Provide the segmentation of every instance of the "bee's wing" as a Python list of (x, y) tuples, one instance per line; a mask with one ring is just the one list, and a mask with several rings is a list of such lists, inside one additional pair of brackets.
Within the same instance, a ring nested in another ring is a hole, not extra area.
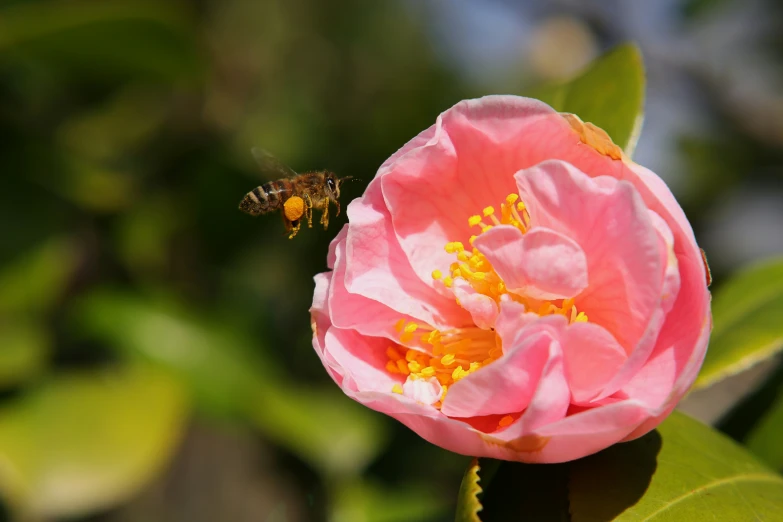
[(254, 147), (251, 151), (263, 175), (269, 179), (291, 178), (298, 174), (280, 161), (265, 149), (257, 147)]

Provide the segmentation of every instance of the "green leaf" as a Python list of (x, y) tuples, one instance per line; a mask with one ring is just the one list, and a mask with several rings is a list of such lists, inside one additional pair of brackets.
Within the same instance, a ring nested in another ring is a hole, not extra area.
[(720, 433), (679, 412), (675, 412), (655, 431), (631, 443), (619, 444), (597, 454), (572, 463), (569, 485), (572, 522), (581, 522), (610, 520), (625, 521), (645, 521), (714, 520), (717, 512), (722, 520), (774, 520), (783, 509), (783, 477), (766, 468), (744, 449)]
[(712, 307), (714, 324), (709, 348), (702, 368), (694, 386), (695, 389), (706, 387), (729, 376), (734, 375), (774, 355), (783, 350), (783, 258), (774, 258), (747, 269), (723, 284), (715, 293)]
[(565, 464), (535, 465), (503, 463), (489, 486), (484, 486), (482, 521), (519, 520), (584, 522), (615, 521), (688, 521), (714, 520), (715, 514), (720, 512), (721, 520), (774, 520), (783, 508), (783, 477), (768, 469), (746, 450), (712, 428), (675, 411), (656, 430), (634, 441), (615, 445), (594, 455)]
[(478, 514), (483, 508), (481, 502), (477, 496), (482, 493), (482, 488), (479, 484), (480, 480), (479, 472), (481, 471), (481, 467), (477, 458), (474, 458), (466, 470), (462, 480), (458, 495), (456, 515), (455, 522), (482, 522)]
[(193, 31), (188, 17), (178, 4), (139, 0), (100, 2), (82, 0), (69, 2), (55, 1), (42, 1), (4, 6), (0, 12), (0, 56), (6, 53), (19, 53), (44, 59), (57, 66), (71, 66), (91, 75), (112, 73), (117, 74), (142, 74), (166, 80), (193, 77), (200, 72), (201, 65)]
[(324, 473), (340, 475), (359, 473), (386, 445), (385, 418), (350, 400), (335, 387), (321, 388), (308, 387), (287, 378), (282, 369), (259, 349), (257, 342), (249, 335), (229, 326), (212, 323), (175, 304), (145, 299), (122, 292), (99, 292), (87, 297), (75, 311), (74, 326), (85, 334), (97, 337), (127, 356), (148, 361), (167, 369), (189, 387), (202, 410), (214, 415), (241, 417), (250, 422), (272, 440), (288, 449)]
[(783, 434), (783, 393), (780, 393), (772, 407), (767, 410), (763, 416), (745, 439), (744, 442), (748, 448), (768, 465), (774, 469), (779, 470), (783, 469), (783, 443), (781, 443), (781, 434)]
[(11, 321), (0, 321), (0, 389), (7, 388), (19, 385), (41, 374), (47, 364), (51, 341), (43, 325), (37, 322), (15, 319)]
[(632, 157), (642, 124), (644, 107), (645, 72), (641, 53), (637, 46), (632, 44), (625, 44), (617, 47), (597, 59), (582, 72), (570, 81), (561, 84), (539, 87), (528, 94), (549, 104), (558, 111), (576, 114), (585, 122), (590, 122), (606, 131), (616, 145), (622, 148), (628, 157)]
[(181, 437), (187, 412), (186, 401), (182, 388), (164, 374), (141, 368), (128, 371), (63, 374), (41, 388), (12, 401), (6, 401), (0, 410), (0, 482), (4, 496), (19, 513), (34, 518), (74, 517), (124, 501), (146, 484), (165, 466)]
[(24, 253), (10, 263), (0, 267), (0, 314), (8, 314), (17, 312), (38, 314), (46, 311), (55, 304), (62, 295), (79, 260), (79, 254), (72, 242), (65, 238), (54, 238), (39, 245), (32, 251)]

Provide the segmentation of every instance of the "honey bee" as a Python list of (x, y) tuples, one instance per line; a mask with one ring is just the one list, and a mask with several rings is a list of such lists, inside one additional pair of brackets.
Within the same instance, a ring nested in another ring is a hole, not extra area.
[(312, 209), (318, 209), (322, 211), (320, 222), (327, 229), (329, 222), (329, 205), (331, 201), (336, 207), (336, 217), (341, 213), (339, 200), (341, 184), (353, 176), (338, 178), (334, 173), (327, 171), (315, 171), (298, 174), (280, 162), (268, 152), (262, 149), (255, 148), (252, 152), (265, 175), (277, 175), (279, 179), (265, 183), (255, 188), (246, 194), (238, 206), (240, 210), (254, 216), (260, 215), (280, 210), (289, 238), (293, 238), (301, 228), (301, 217), (305, 216), (309, 228), (312, 228)]

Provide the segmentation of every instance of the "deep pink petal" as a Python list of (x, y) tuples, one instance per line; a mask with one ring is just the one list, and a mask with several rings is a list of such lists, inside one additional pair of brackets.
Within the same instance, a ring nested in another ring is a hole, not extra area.
[(508, 225), (502, 225), (494, 227), (478, 236), (472, 245), (485, 255), (508, 289), (517, 294), (541, 300), (550, 300), (574, 297), (588, 286), (587, 260), (581, 247), (574, 241), (561, 233), (541, 227), (533, 228), (524, 235), (515, 227)]

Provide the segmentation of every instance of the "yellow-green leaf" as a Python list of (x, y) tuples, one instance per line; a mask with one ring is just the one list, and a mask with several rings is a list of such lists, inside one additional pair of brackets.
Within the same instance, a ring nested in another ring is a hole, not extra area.
[(482, 522), (478, 514), (483, 508), (478, 496), (482, 492), (482, 488), (479, 483), (480, 479), (479, 473), (481, 469), (479, 459), (474, 458), (466, 470), (459, 490), (455, 522)]
[(748, 448), (768, 465), (774, 469), (783, 471), (783, 393), (780, 393), (775, 402), (764, 414), (758, 423), (748, 435), (744, 441)]
[(186, 398), (181, 387), (167, 375), (141, 368), (132, 370), (75, 373), (59, 376), (39, 389), (4, 403), (0, 410), (0, 489), (16, 511), (30, 517), (71, 517), (106, 508), (127, 499), (152, 479), (167, 463), (180, 438), (187, 412)]
[(590, 122), (606, 131), (612, 139), (614, 143), (623, 149), (626, 155), (632, 156), (642, 125), (644, 109), (645, 72), (641, 53), (637, 46), (632, 44), (624, 44), (613, 49), (590, 64), (584, 71), (568, 82), (540, 87), (531, 91), (529, 95), (549, 104), (558, 111), (576, 114), (585, 122)]
[(49, 335), (43, 325), (38, 322), (10, 318), (6, 320), (0, 320), (0, 389), (19, 385), (40, 374), (46, 366), (51, 342)]
[(738, 373), (774, 355), (783, 349), (783, 273), (783, 258), (774, 258), (751, 267), (738, 274), (718, 288), (714, 295), (712, 308), (714, 325), (709, 346), (703, 366), (694, 386), (701, 389), (722, 379)]

